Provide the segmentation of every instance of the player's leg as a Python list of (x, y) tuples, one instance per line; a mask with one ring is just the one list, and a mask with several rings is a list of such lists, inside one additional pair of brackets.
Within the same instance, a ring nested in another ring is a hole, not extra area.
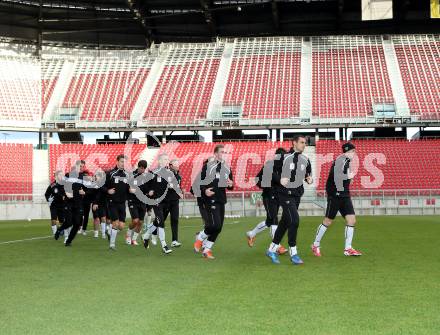
[(268, 250), (267, 254), (276, 264), (276, 259), (271, 257), (272, 253), (276, 254), (279, 248), (280, 243), (286, 232), (288, 227), (289, 218), (288, 211), (289, 204), (291, 200), (283, 197), (278, 200), (277, 206), (280, 206), (282, 209), (282, 215), (281, 220), (278, 224), (275, 230), (274, 236)]
[[(154, 219), (155, 219), (154, 215), (154, 211), (152, 206), (151, 205), (147, 205), (146, 214), (146, 216), (144, 220), (144, 233), (148, 231), (153, 225)], [(152, 234), (150, 240), (151, 238), (151, 242), (154, 246), (157, 245), (157, 234)]]
[(157, 206), (155, 211), (157, 228), (157, 234), (162, 247), (163, 253), (168, 254), (172, 252), (172, 251), (167, 245), (165, 237), (164, 218), (164, 211), (166, 207), (166, 205), (161, 203)]
[(212, 254), (212, 250), (213, 246), (219, 235), (222, 229), (224, 218), (225, 207), (224, 204), (216, 203), (208, 207), (208, 213), (210, 216), (209, 224), (205, 232), (207, 233), (208, 237), (204, 245), (203, 254), (202, 252), (203, 257), (210, 259), (214, 259), (214, 256)]
[(86, 234), (88, 223), (91, 206), (91, 202), (87, 201), (88, 202), (83, 202), (83, 216), (80, 228), (79, 233), (83, 235), (87, 235)]
[(273, 220), (272, 219), (272, 214), (270, 208), (270, 198), (264, 195), (263, 200), (263, 205), (266, 212), (266, 219), (260, 222), (251, 230), (246, 232), (246, 235), (249, 247), (253, 247), (255, 242), (256, 236), (257, 235), (265, 230), (269, 227), (270, 227)]
[[(111, 223), (111, 227), (109, 239), (109, 246), (110, 250), (115, 250), (116, 248), (115, 243), (116, 245), (116, 240), (119, 229), (120, 224), (119, 221), (120, 212), (120, 208), (119, 204), (115, 203), (111, 203), (110, 205), (109, 203), (109, 211)], [(125, 208), (125, 203), (124, 206)]]
[[(143, 244), (146, 249), (149, 248), (149, 241), (153, 239), (152, 234), (153, 236), (153, 232), (157, 231), (157, 222), (156, 224), (157, 219), (156, 212), (159, 212), (158, 205), (155, 205), (150, 207), (151, 208), (151, 212), (146, 221), (148, 224), (146, 222), (145, 227), (145, 231), (143, 235), (142, 234)], [(151, 214), (154, 214), (154, 220), (151, 220), (152, 216)], [(156, 242), (152, 244), (156, 245)]]
[(70, 204), (67, 204), (62, 207), (63, 216), (62, 214), (63, 220), (62, 224), (61, 224), (58, 228), (54, 235), (55, 240), (58, 240), (62, 231), (64, 231), (65, 240), (63, 241), (65, 242), (70, 232), (71, 227), (73, 223), (72, 222), (72, 209)]
[(126, 214), (126, 207), (125, 203), (123, 203), (118, 206), (119, 222), (118, 227), (119, 231), (121, 231), (125, 228)]
[(94, 238), (98, 238), (99, 237), (100, 221), (99, 210), (97, 207), (94, 211), (92, 207), (92, 213), (94, 229)]
[(57, 226), (57, 208), (55, 205), (51, 205), (50, 207), (51, 225), (52, 234), (55, 235), (56, 232), (58, 227)]
[(129, 210), (131, 218), (131, 222), (128, 227), (125, 239), (127, 245), (131, 245), (132, 243), (132, 236), (134, 229), (138, 226), (140, 221), (139, 219), (138, 206), (133, 201), (129, 201)]
[(133, 226), (133, 232), (131, 240), (132, 245), (137, 246), (138, 246), (138, 244), (137, 239), (142, 228), (142, 222), (144, 222), (144, 220), (146, 213), (146, 206), (143, 204), (138, 204), (138, 214), (139, 216), (137, 224), (134, 228)]
[(100, 212), (100, 221), (101, 235), (102, 239), (104, 239), (106, 238), (106, 234), (107, 226), (106, 228), (107, 216), (109, 214), (103, 213), (105, 212)]
[(56, 210), (57, 221), (58, 221), (60, 227), (64, 222), (65, 220), (65, 211), (64, 206), (58, 206)]
[(178, 247), (182, 246), (178, 239), (178, 233), (179, 213), (179, 200), (175, 200), (170, 202), (168, 210), (169, 210), (170, 216), (170, 222), (172, 234), (172, 247)]
[(209, 213), (205, 204), (201, 198), (197, 198), (197, 202), (200, 213), (202, 218), (203, 224), (203, 229), (200, 230), (196, 235), (196, 239), (194, 243), (194, 251), (197, 253), (201, 251), (205, 242), (207, 241), (208, 235), (206, 231), (211, 223), (211, 216)]
[(289, 253), (291, 260), (294, 265), (298, 265), (303, 264), (303, 260), (299, 257), (297, 249), (297, 234), (299, 226), (299, 219), (300, 221), (298, 210), (297, 203), (296, 205), (297, 200), (296, 199), (287, 206), (289, 219), (288, 224), (288, 235)]
[(71, 246), (72, 241), (73, 241), (77, 234), (77, 233), (82, 225), (83, 221), (83, 211), (82, 207), (73, 207), (72, 210), (72, 226), (69, 234), (68, 235), (67, 240), (65, 240), (65, 246)]
[(354, 230), (356, 223), (356, 218), (355, 213), (351, 199), (351, 198), (347, 197), (342, 199), (341, 209), (340, 211), (346, 222), (345, 233), (345, 242), (344, 255), (349, 256), (360, 256), (363, 254), (357, 250), (352, 247), (352, 242), (354, 234)]
[(325, 216), (322, 222), (317, 228), (315, 239), (311, 247), (313, 254), (318, 257), (321, 257), (320, 243), (324, 235), (328, 228), (332, 223), (340, 209), (340, 201), (336, 198), (328, 197), (327, 201), (327, 205), (326, 209)]

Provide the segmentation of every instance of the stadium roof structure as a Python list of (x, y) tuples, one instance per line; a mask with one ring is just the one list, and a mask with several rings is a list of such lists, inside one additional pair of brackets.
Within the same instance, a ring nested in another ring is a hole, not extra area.
[(78, 45), (97, 47), (116, 46), (120, 47), (137, 48), (149, 47), (152, 43), (171, 42), (205, 42), (214, 40), (218, 37), (296, 35), (308, 36), (315, 35), (347, 34), (431, 33), (440, 31), (438, 21), (429, 19), (429, 0), (394, 0), (393, 19), (380, 21), (361, 21), (361, 0), (105, 0), (0, 0), (0, 35), (19, 41), (28, 41), (38, 45), (49, 44)]

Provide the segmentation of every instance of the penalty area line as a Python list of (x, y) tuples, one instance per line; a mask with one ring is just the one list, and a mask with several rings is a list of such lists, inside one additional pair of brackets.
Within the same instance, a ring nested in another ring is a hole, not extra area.
[(0, 245), (5, 244), (10, 244), (22, 242), (35, 240), (46, 239), (54, 236), (52, 235), (48, 236), (46, 236), (36, 237), (24, 239), (8, 241), (0, 242)]

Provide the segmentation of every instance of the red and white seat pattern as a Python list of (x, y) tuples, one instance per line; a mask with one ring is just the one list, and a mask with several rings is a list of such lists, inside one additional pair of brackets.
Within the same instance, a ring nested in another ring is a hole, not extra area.
[(0, 200), (10, 200), (14, 199), (29, 200), (32, 198), (32, 165), (33, 149), (31, 144), (0, 144), (0, 155), (2, 158), (2, 163), (0, 166)]
[(36, 122), (36, 127), (41, 119), (41, 105), (40, 66), (37, 60), (33, 58), (13, 57), (2, 57), (0, 59), (0, 120), (6, 120), (15, 122), (15, 126), (19, 126), (18, 122)]
[(243, 39), (235, 42), (231, 67), (223, 100), (223, 105), (231, 105), (242, 106), (242, 117), (253, 119), (263, 118), (272, 119), (295, 117), (299, 116), (301, 52), (301, 44), (298, 39), (284, 38), (276, 38), (261, 41)]
[(53, 91), (57, 82), (64, 62), (64, 60), (60, 58), (56, 58), (50, 59), (43, 58), (41, 61), (41, 79), (42, 91), (41, 95), (42, 115), (45, 112), (50, 99), (52, 96)]
[(405, 36), (393, 36), (393, 41), (408, 102), (411, 114), (419, 115), (423, 119), (440, 119), (440, 36), (436, 35), (409, 35)]
[[(440, 140), (419, 140), (415, 141), (397, 140), (385, 140), (373, 139), (371, 140), (356, 140), (351, 142), (355, 144), (357, 155), (359, 159), (359, 166), (351, 188), (355, 190), (376, 191), (389, 190), (440, 189)], [(325, 190), (325, 183), (332, 163), (331, 158), (335, 159), (340, 155), (343, 142), (330, 140), (321, 140), (316, 143), (317, 165), (321, 166), (321, 170), (316, 172), (320, 176), (317, 190)], [(353, 173), (356, 170), (353, 164)]]
[(392, 100), (393, 95), (386, 65), (384, 51), (381, 43), (381, 37), (375, 36), (354, 36), (348, 37), (320, 37), (312, 38), (312, 96), (313, 116), (323, 118), (353, 118), (373, 116), (373, 101)]
[(98, 57), (94, 58), (84, 57), (78, 59), (75, 66), (75, 72), (69, 85), (66, 95), (63, 100), (62, 107), (67, 108), (79, 108), (80, 112), (80, 119), (90, 121), (108, 121), (129, 120), (132, 111), (151, 68), (152, 60), (147, 57), (111, 57)]
[(205, 119), (207, 115), (208, 109), (218, 70), (223, 49), (220, 45), (196, 45), (172, 49), (167, 56), (161, 75), (158, 81), (153, 94), (144, 115), (144, 120), (151, 124), (168, 124), (172, 123), (189, 124), (196, 123), (197, 119)]

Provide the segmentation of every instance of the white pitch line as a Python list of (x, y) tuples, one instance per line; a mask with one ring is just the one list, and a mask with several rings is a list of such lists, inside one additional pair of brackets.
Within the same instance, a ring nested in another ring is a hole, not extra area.
[(45, 239), (51, 237), (53, 237), (53, 235), (49, 235), (51, 236), (46, 236), (30, 238), (26, 239), (16, 240), (1, 242), (0, 241), (0, 245), (3, 244), (9, 244), (21, 242), (34, 240)]

